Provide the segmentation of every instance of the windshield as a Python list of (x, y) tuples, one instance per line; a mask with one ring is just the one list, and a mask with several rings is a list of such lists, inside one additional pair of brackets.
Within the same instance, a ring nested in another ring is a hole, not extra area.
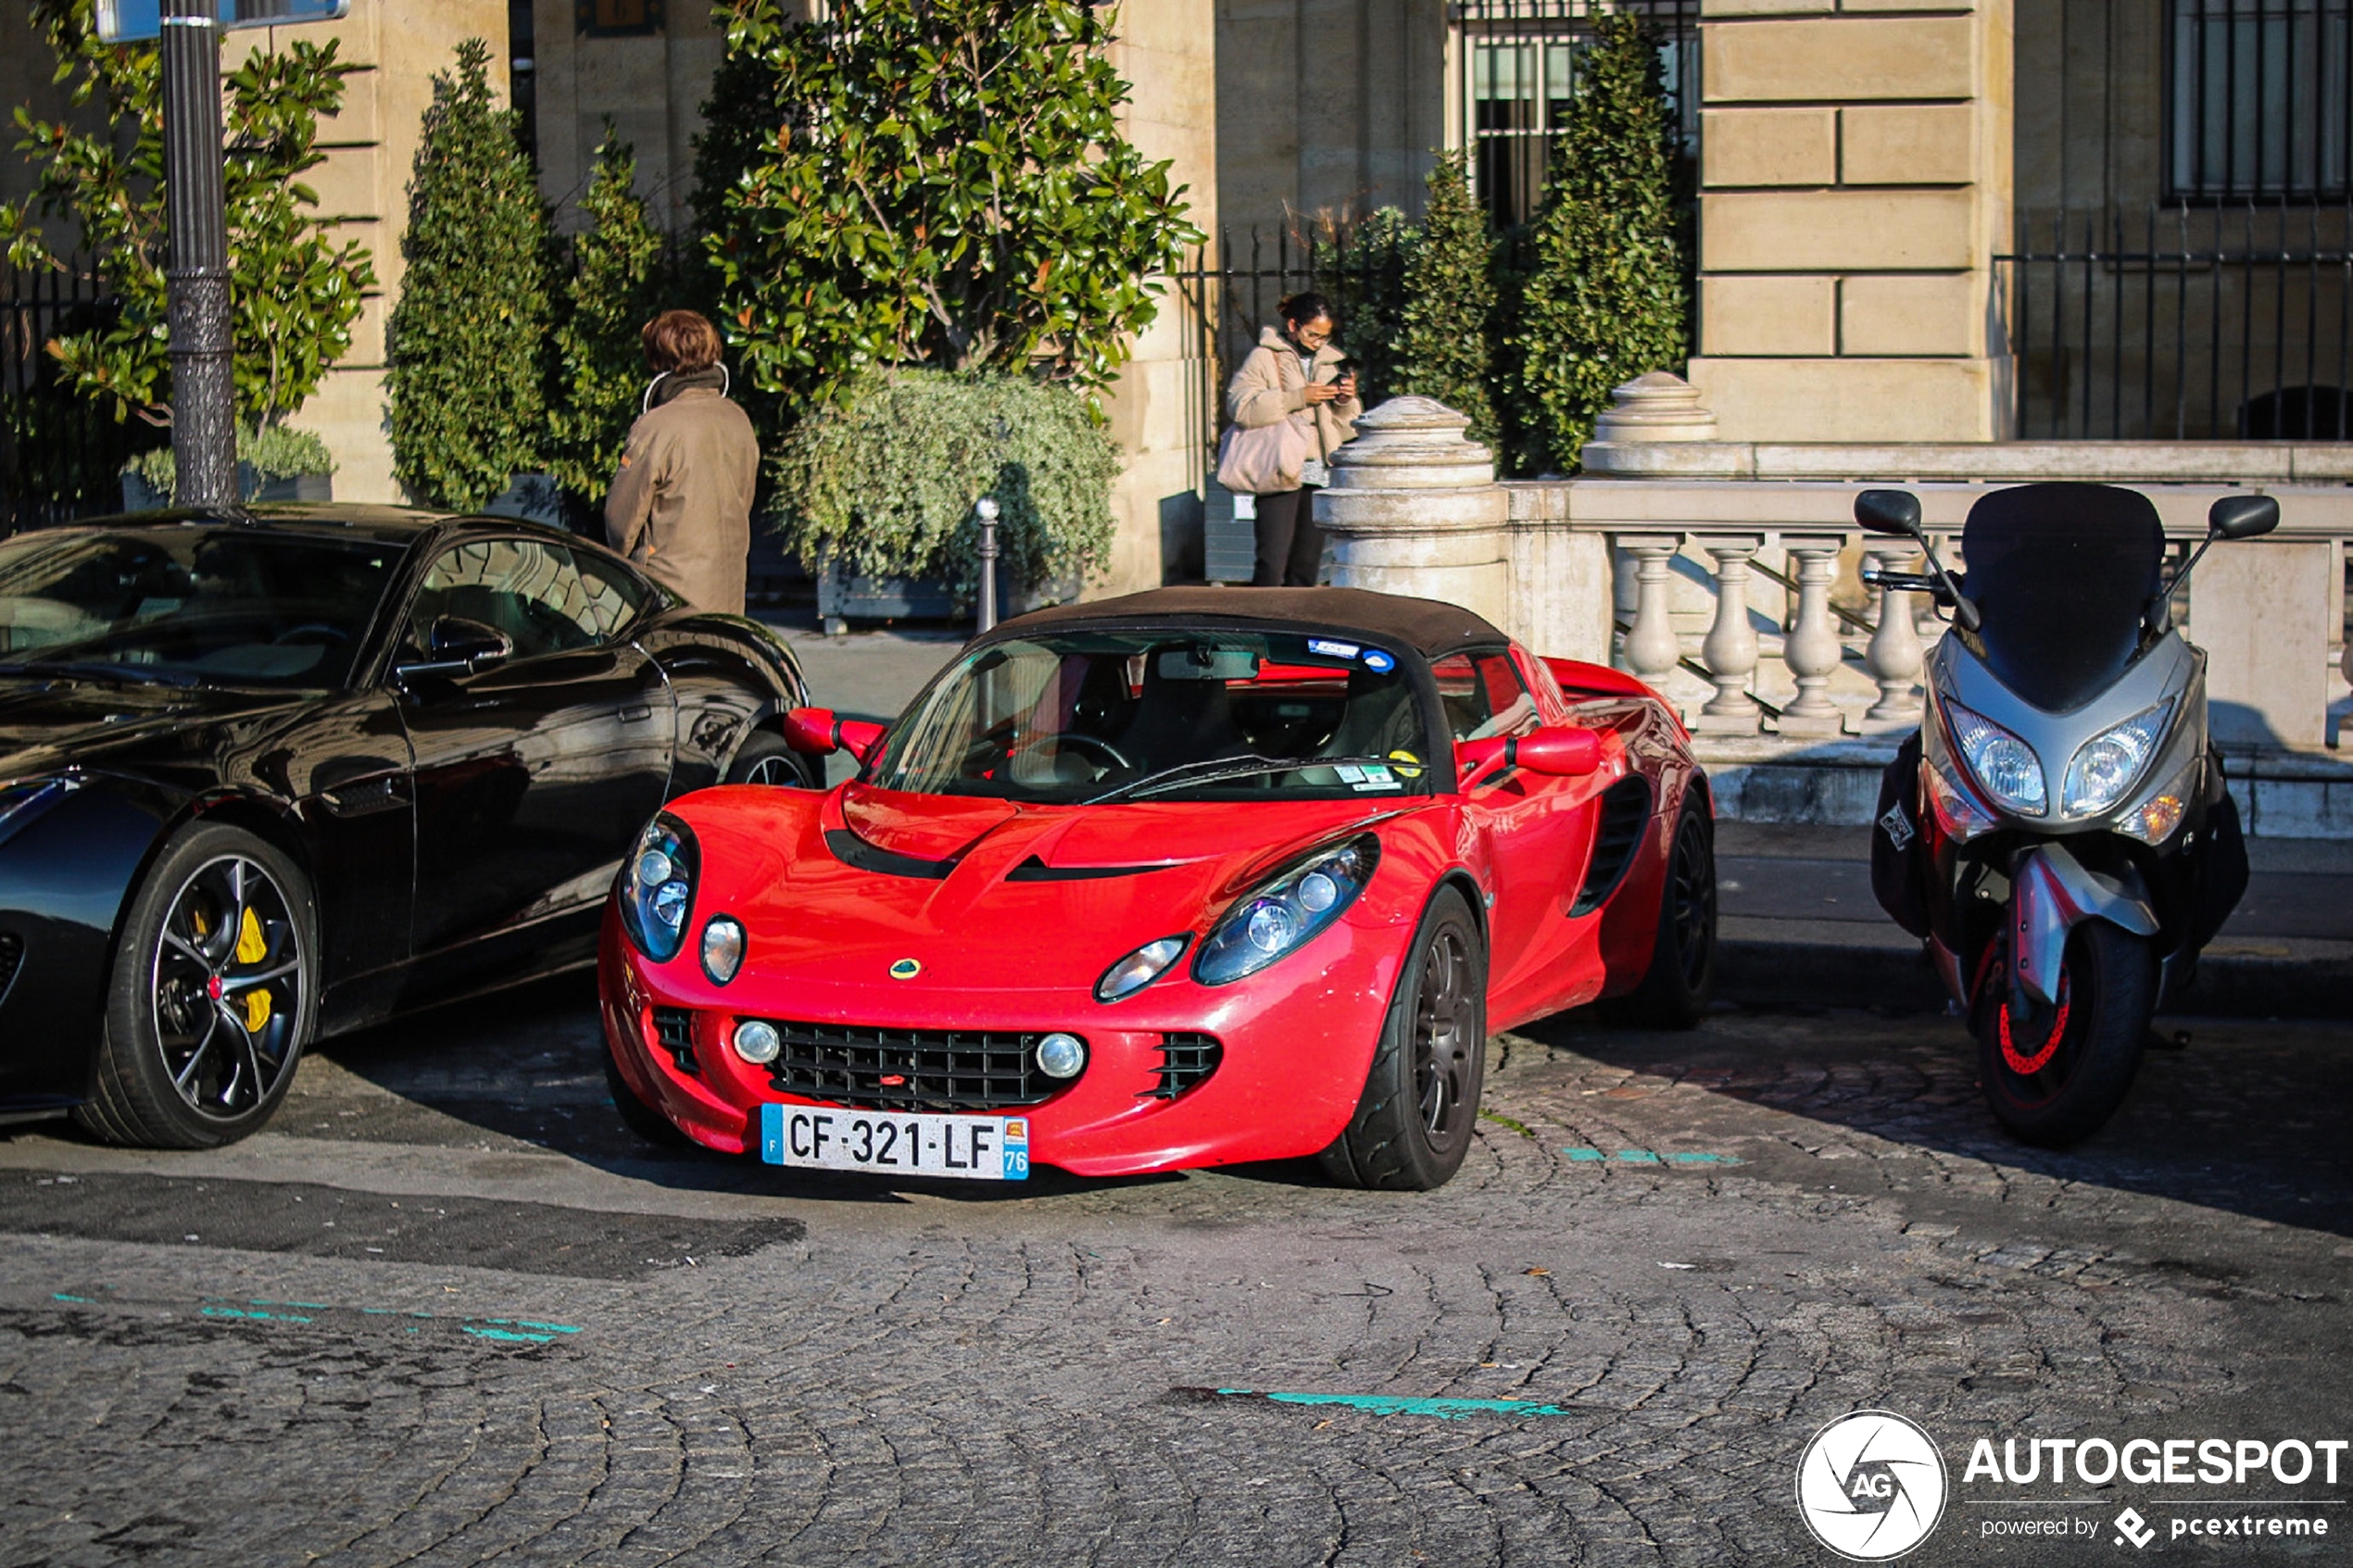
[(0, 672), (69, 670), (174, 684), (325, 688), (339, 686), (405, 550), (383, 543), (276, 534), (254, 529), (170, 528), (21, 537), (0, 545)]
[(1430, 747), (1420, 707), (1396, 652), (1337, 637), (1193, 629), (1186, 632), (1076, 632), (998, 643), (968, 654), (941, 676), (890, 734), (867, 781), (893, 790), (1080, 804), (1112, 798), (1217, 800), (1328, 798), (1428, 793)]

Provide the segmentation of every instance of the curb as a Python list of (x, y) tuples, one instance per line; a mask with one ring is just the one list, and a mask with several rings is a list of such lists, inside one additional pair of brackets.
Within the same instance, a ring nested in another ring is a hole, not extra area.
[[(1778, 936), (1767, 929), (1780, 922), (1727, 918), (1718, 951), (1718, 996), (1742, 1004), (1872, 1007), (1942, 1011), (1947, 995), (1919, 947), (1901, 940), (1826, 941)], [(2353, 1019), (2353, 944), (2334, 942), (2233, 942), (2226, 936), (2208, 948), (2191, 988), (2170, 1002), (2167, 1014), (2275, 1019)]]

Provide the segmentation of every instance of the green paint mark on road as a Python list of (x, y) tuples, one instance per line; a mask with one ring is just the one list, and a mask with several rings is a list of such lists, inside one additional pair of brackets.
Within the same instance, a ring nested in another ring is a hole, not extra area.
[(59, 1292), (53, 1294), (53, 1299), (61, 1302), (83, 1304), (97, 1304), (90, 1298)]
[(1443, 1420), (1463, 1420), (1476, 1415), (1567, 1416), (1576, 1412), (1549, 1403), (1500, 1399), (1456, 1399), (1269, 1391), (1223, 1387), (1209, 1391), (1218, 1397), (1258, 1399), (1298, 1406), (1340, 1406), (1385, 1416), (1400, 1414), (1429, 1416)]
[(1609, 1154), (1599, 1148), (1571, 1147), (1561, 1149), (1562, 1155), (1573, 1162), (1600, 1162), (1607, 1160), (1629, 1164), (1696, 1166), (1705, 1165), (1737, 1165), (1744, 1162), (1739, 1157), (1715, 1152), (1625, 1149)]
[(207, 1305), (200, 1309), (201, 1315), (217, 1318), (271, 1322), (283, 1322), (310, 1324), (314, 1320), (308, 1316), (287, 1313), (273, 1313), (268, 1311), (237, 1309), (229, 1307)]

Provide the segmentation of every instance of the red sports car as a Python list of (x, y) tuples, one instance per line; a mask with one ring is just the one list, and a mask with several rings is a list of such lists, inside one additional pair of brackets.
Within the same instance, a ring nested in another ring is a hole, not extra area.
[(858, 778), (827, 792), (753, 786), (710, 788), (676, 800), (648, 825), (616, 884), (602, 935), (601, 994), (617, 1105), (637, 1130), (797, 1167), (1015, 1180), (1036, 1163), (1101, 1176), (1317, 1154), (1336, 1179), (1370, 1187), (1434, 1188), (1454, 1173), (1472, 1136), (1490, 1031), (1601, 999), (1659, 1024), (1690, 1026), (1707, 1006), (1715, 946), (1713, 823), (1706, 782), (1671, 710), (1640, 682), (1604, 667), (1533, 657), (1478, 616), (1450, 605), (1348, 589), (1165, 589), (1014, 618), (972, 642), (887, 730), (803, 709), (787, 724), (797, 747), (855, 755)]

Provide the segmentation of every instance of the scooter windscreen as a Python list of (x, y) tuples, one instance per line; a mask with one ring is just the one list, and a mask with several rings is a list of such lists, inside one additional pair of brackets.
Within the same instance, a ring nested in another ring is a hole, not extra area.
[(2007, 690), (2047, 713), (2068, 712), (2102, 693), (2125, 671), (2140, 645), (2145, 610), (2159, 589), (2165, 542), (2158, 516), (2148, 499), (2138, 492), (2095, 484), (2039, 483), (1992, 491), (1971, 507), (1964, 530), (1965, 594), (1979, 606), (1985, 665)]

